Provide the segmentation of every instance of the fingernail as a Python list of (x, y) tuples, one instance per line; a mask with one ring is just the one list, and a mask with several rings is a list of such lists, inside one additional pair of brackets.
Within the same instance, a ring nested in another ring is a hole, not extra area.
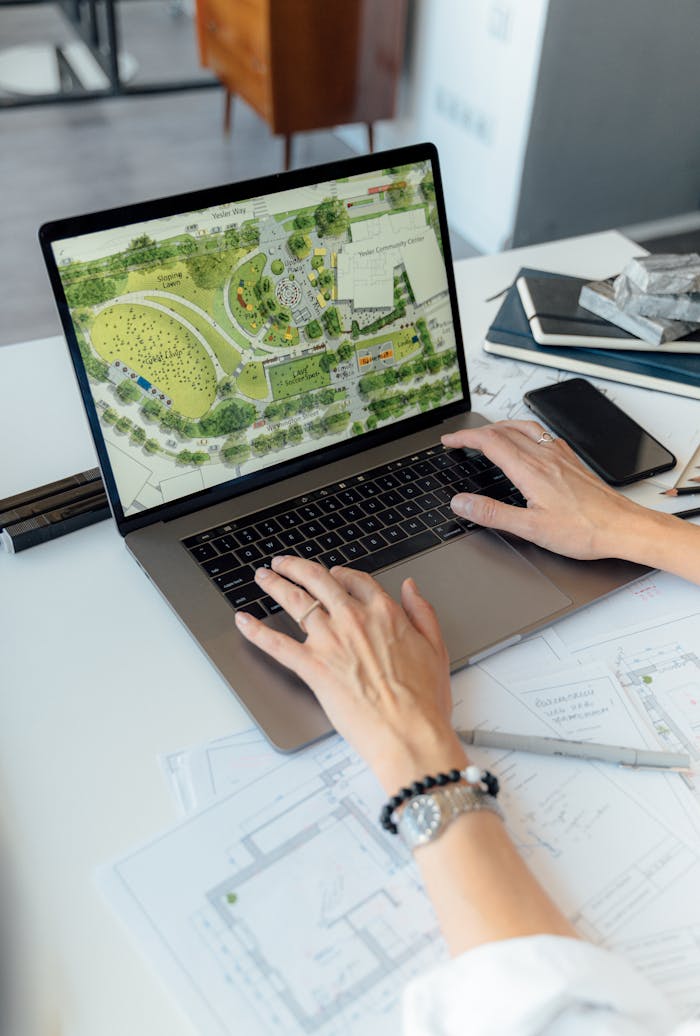
[(274, 567), (279, 563), (287, 560), (288, 556), (286, 555), (277, 555), (272, 558), (271, 564)]
[(245, 626), (249, 625), (251, 621), (251, 616), (247, 613), (242, 611), (236, 612), (235, 619), (237, 626)]
[(261, 565), (256, 571), (256, 579), (259, 581), (263, 581), (267, 579), (271, 571), (266, 567)]
[(463, 516), (469, 516), (473, 507), (473, 501), (469, 498), (463, 498), (458, 496), (453, 498), (450, 502), (451, 509), (456, 513)]

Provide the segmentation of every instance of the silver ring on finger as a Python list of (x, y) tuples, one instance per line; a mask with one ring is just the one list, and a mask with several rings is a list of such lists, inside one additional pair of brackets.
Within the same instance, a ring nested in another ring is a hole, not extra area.
[(314, 610), (318, 608), (324, 608), (322, 603), (319, 599), (314, 599), (313, 603), (309, 606), (303, 614), (296, 620), (298, 625), (304, 634), (309, 634), (305, 626), (305, 622)]
[(555, 437), (545, 430), (536, 441), (536, 444), (551, 443), (556, 441)]

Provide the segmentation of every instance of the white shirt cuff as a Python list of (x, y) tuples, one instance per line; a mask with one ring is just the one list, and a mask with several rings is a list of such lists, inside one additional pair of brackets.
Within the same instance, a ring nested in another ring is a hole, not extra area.
[(413, 981), (406, 987), (403, 1004), (404, 1036), (538, 1036), (571, 1036), (582, 1033), (658, 1036), (669, 1033), (677, 1022), (669, 1002), (623, 959), (606, 950), (583, 941), (558, 936), (544, 935), (488, 943), (439, 965)]

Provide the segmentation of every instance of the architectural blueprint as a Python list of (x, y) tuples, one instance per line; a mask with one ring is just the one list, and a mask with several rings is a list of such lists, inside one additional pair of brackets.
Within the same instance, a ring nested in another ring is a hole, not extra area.
[[(400, 843), (382, 832), (375, 820), (384, 798), (372, 775), (340, 738), (332, 738), (292, 757), (279, 756), (252, 729), (168, 756), (164, 768), (178, 788), (182, 808), (194, 811), (173, 829), (129, 853), (101, 875), (104, 891), (203, 1033), (364, 1034), (399, 1032), (400, 990), (410, 977), (445, 958), (445, 951), (415, 867)], [(605, 765), (480, 749), (471, 754), (500, 774), (509, 831), (529, 865), (585, 937), (624, 953), (684, 1011), (700, 1010), (700, 841), (697, 800), (680, 776), (632, 772)], [(581, 737), (639, 746), (657, 744), (663, 733), (633, 686), (639, 667), (630, 647), (621, 667), (619, 646), (587, 648), (590, 624), (575, 617), (454, 676), (455, 724)], [(679, 604), (689, 624), (700, 599), (659, 577), (618, 594), (614, 628), (634, 631), (643, 626), (646, 646), (664, 642), (664, 617), (677, 623)], [(684, 717), (690, 730), (695, 720), (685, 683), (679, 679), (672, 688), (677, 728)], [(666, 655), (658, 657), (652, 677), (663, 673)]]

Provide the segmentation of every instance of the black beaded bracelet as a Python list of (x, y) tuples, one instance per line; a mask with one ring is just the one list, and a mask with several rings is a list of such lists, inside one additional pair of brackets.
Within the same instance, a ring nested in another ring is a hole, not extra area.
[(499, 782), (496, 776), (487, 770), (479, 770), (477, 766), (470, 765), (462, 771), (453, 769), (446, 773), (442, 772), (434, 776), (426, 776), (421, 780), (417, 780), (410, 785), (400, 789), (398, 793), (391, 797), (381, 810), (379, 821), (381, 826), (390, 833), (397, 834), (399, 829), (393, 819), (394, 811), (403, 803), (435, 787), (440, 787), (463, 780), (472, 785), (481, 786), (481, 790), (495, 798), (499, 791)]

